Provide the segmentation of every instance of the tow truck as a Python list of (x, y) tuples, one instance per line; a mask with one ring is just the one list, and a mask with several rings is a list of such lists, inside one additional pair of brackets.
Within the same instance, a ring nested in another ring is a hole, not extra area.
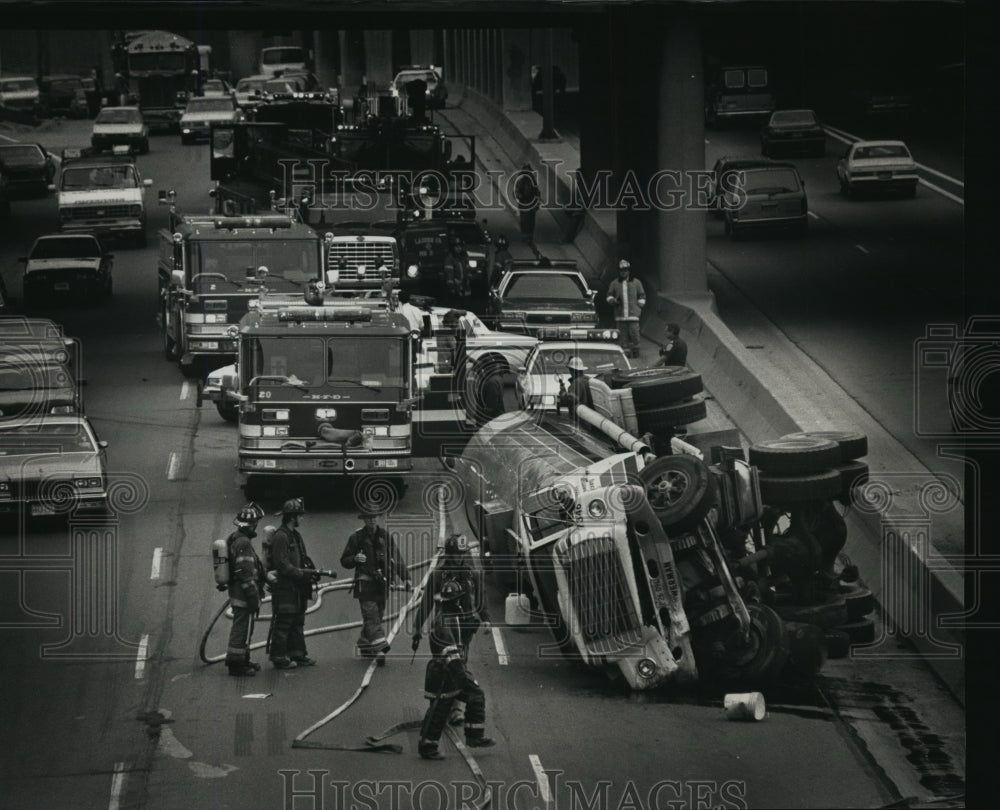
[(160, 231), (158, 265), (160, 318), (165, 358), (179, 362), (186, 374), (201, 371), (206, 361), (236, 356), (237, 339), (228, 332), (247, 313), (250, 302), (269, 292), (300, 295), (311, 283), (323, 280), (323, 242), (314, 230), (281, 214), (227, 217), (208, 215), (179, 215), (173, 207), (174, 194), (162, 191), (159, 201), (171, 204), (170, 227)]
[(141, 247), (146, 245), (146, 222), (145, 189), (153, 184), (151, 179), (143, 179), (126, 145), (114, 145), (109, 156), (90, 148), (63, 150), (57, 197), (59, 228), (62, 232), (90, 232), (100, 236), (129, 235)]
[(241, 486), (250, 490), (262, 479), (278, 476), (349, 477), (380, 475), (402, 488), (402, 476), (412, 468), (413, 337), (405, 317), (357, 299), (327, 298), (318, 283), (308, 292), (305, 303), (264, 296), (229, 332), (239, 341), (237, 390), (239, 432), (238, 470)]

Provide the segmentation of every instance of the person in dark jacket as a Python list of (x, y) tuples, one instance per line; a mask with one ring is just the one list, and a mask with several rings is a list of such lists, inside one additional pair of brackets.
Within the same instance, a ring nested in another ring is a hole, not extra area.
[(520, 172), (514, 187), (515, 204), (519, 212), (519, 222), (522, 239), (528, 244), (534, 246), (535, 221), (541, 198), (536, 172), (530, 163), (525, 163)]
[[(430, 701), (421, 729), (418, 751), (422, 758), (432, 760), (444, 759), (438, 748), (438, 743), (457, 699), (461, 699), (466, 705), (464, 721), (466, 747), (483, 748), (494, 746), (496, 741), (485, 736), (485, 694), (468, 668), (463, 651), (462, 639), (464, 610), (462, 603), (465, 592), (459, 581), (450, 579), (445, 581), (434, 597), (437, 608), (430, 637), (431, 658), (428, 662), (425, 677), (425, 695)], [(413, 638), (412, 646), (415, 653), (422, 638), (418, 632)]]
[(357, 644), (358, 651), (364, 657), (375, 657), (378, 665), (384, 665), (389, 648), (383, 623), (386, 604), (391, 583), (397, 576), (408, 588), (410, 584), (409, 570), (386, 531), (376, 523), (380, 513), (374, 510), (364, 510), (357, 515), (364, 523), (363, 527), (351, 534), (341, 557), (341, 563), (344, 567), (355, 571), (352, 591), (359, 602), (363, 625)]
[(495, 244), (496, 250), (492, 257), (491, 272), (489, 283), (491, 288), (497, 284), (502, 276), (512, 265), (514, 260), (509, 248), (509, 242), (506, 236), (500, 235), (497, 239)]
[(566, 406), (569, 412), (573, 412), (577, 405), (584, 405), (588, 407), (594, 407), (588, 379), (586, 372), (587, 368), (578, 356), (572, 356), (567, 365), (570, 376), (570, 381), (566, 392), (560, 394), (559, 401), (560, 406)]
[(271, 565), (276, 572), (275, 580), (272, 586), (272, 608), (273, 620), (269, 653), (272, 664), (277, 670), (316, 665), (316, 661), (307, 655), (304, 633), (305, 614), (308, 601), (319, 575), (307, 554), (303, 539), (298, 529), (300, 516), (305, 513), (303, 498), (293, 498), (286, 501), (281, 511), (282, 522), (271, 538)]
[(227, 539), (229, 574), (228, 595), (233, 616), (225, 662), (230, 675), (237, 676), (254, 676), (260, 667), (250, 661), (250, 640), (252, 636), (254, 619), (259, 612), (265, 581), (264, 568), (251, 542), (256, 535), (256, 527), (264, 514), (262, 509), (254, 502), (242, 508), (234, 520), (236, 528)]
[(672, 322), (667, 324), (666, 329), (665, 340), (659, 349), (660, 360), (658, 365), (665, 366), (677, 365), (682, 366), (686, 365), (687, 359), (687, 346), (685, 341), (679, 337), (680, 328), (678, 324)]

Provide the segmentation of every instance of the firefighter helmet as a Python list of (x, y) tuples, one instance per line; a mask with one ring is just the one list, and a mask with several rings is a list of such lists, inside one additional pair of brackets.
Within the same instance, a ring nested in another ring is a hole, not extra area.
[(455, 580), (448, 580), (443, 584), (436, 597), (437, 600), (443, 602), (453, 602), (461, 598), (464, 594), (464, 590), (462, 584)]
[(579, 356), (573, 356), (568, 362), (567, 366), (570, 371), (583, 372), (587, 371), (587, 368)]
[(299, 497), (286, 500), (281, 510), (274, 514), (279, 515), (297, 515), (304, 514), (306, 511), (303, 498)]
[(263, 509), (254, 502), (250, 502), (239, 511), (234, 521), (235, 525), (242, 525), (255, 524), (263, 518), (264, 514)]

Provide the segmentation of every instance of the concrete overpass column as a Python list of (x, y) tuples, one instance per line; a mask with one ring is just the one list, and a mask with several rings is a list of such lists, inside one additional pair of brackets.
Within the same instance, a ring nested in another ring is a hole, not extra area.
[[(580, 172), (591, 183), (599, 171), (608, 169), (613, 166), (613, 123), (620, 118), (621, 97), (615, 90), (613, 80), (616, 57), (614, 38), (608, 34), (611, 29), (609, 16), (602, 15), (587, 24), (580, 34), (580, 50), (585, 56), (579, 60), (579, 78), (580, 164)], [(601, 103), (590, 103), (598, 99)]]
[(362, 31), (354, 30), (339, 31), (340, 55), (340, 75), (341, 87), (348, 95), (353, 96), (361, 85), (365, 70), (365, 45)]
[(365, 61), (365, 73), (369, 84), (376, 84), (385, 89), (393, 78), (392, 41), (392, 30), (377, 30), (371, 31), (365, 30), (364, 35)]
[(499, 32), (500, 36), (500, 53), (499, 57), (501, 77), (500, 90), (501, 103), (505, 111), (525, 111), (531, 109), (530, 51), (530, 31), (523, 29), (504, 29)]
[[(700, 21), (695, 15), (681, 11), (670, 21), (662, 36), (662, 58), (659, 81), (658, 162), (660, 168), (681, 171), (683, 179), (674, 202), (658, 209), (659, 266), (661, 290), (668, 293), (707, 293), (706, 246), (706, 212), (698, 209), (692, 186), (696, 173), (705, 170), (703, 103), (704, 99)], [(676, 186), (671, 180), (660, 184), (662, 199), (668, 199), (668, 189)]]

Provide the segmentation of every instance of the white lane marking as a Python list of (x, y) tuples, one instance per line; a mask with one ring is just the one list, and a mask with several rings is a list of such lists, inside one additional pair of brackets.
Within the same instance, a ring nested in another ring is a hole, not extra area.
[(870, 251), (868, 250), (863, 246), (859, 244), (854, 245), (858, 250), (867, 255), (869, 255)]
[(123, 792), (126, 777), (125, 773), (126, 763), (122, 762), (116, 762), (114, 766), (114, 773), (111, 787), (110, 802), (109, 800), (108, 810), (119, 810), (120, 806), (121, 796)]
[(508, 658), (507, 653), (500, 629), (497, 627), (492, 627), (491, 629), (498, 657), (499, 665), (508, 665)]
[(179, 398), (181, 400), (186, 400), (190, 392), (190, 381), (183, 381), (182, 386)]
[(964, 199), (956, 195), (952, 194), (922, 178), (918, 178), (919, 183), (963, 206), (964, 206)]
[(140, 641), (135, 670), (135, 679), (140, 679), (144, 677), (145, 663), (147, 655), (149, 638), (148, 634), (143, 634)]
[(159, 579), (162, 554), (162, 547), (156, 547), (153, 554), (150, 579), (154, 580)]
[(537, 755), (531, 754), (529, 758), (530, 763), (535, 774), (536, 780), (539, 786), (541, 798), (545, 804), (545, 807), (549, 807), (551, 803), (551, 795), (549, 785), (548, 778)]
[(820, 219), (819, 215), (814, 212), (810, 210), (811, 211), (807, 211), (808, 215), (814, 219), (818, 220)]
[(179, 454), (171, 451), (168, 463), (167, 475), (168, 480), (175, 480), (178, 471), (179, 461)]

